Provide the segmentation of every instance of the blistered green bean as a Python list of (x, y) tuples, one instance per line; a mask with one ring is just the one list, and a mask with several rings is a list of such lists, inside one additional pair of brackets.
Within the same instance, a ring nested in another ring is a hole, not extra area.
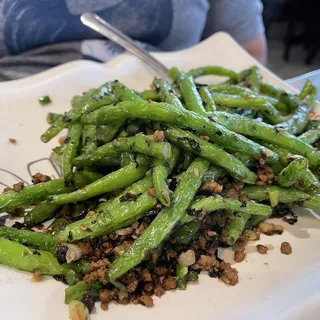
[(64, 178), (67, 181), (72, 180), (73, 170), (72, 160), (76, 157), (78, 148), (80, 143), (80, 139), (82, 134), (82, 129), (83, 127), (81, 123), (76, 123), (72, 125), (71, 125), (69, 129), (67, 137), (65, 140), (65, 145), (62, 158), (62, 170)]
[(120, 169), (111, 173), (96, 181), (76, 191), (67, 194), (63, 194), (54, 196), (49, 199), (51, 203), (59, 204), (72, 203), (86, 200), (92, 197), (124, 187), (142, 178), (146, 172), (148, 168), (145, 166), (137, 166), (136, 162), (126, 167)]
[(199, 89), (199, 93), (202, 99), (203, 104), (206, 111), (209, 112), (214, 112), (216, 109), (216, 105), (213, 98), (211, 93), (207, 87), (200, 87)]
[(65, 123), (74, 122), (78, 121), (81, 117), (83, 115), (88, 112), (94, 111), (102, 106), (109, 105), (115, 102), (115, 97), (111, 93), (111, 87), (108, 83), (104, 85), (97, 89), (91, 90), (75, 101), (72, 109), (66, 113), (62, 119), (60, 118), (55, 121), (51, 125), (47, 130), (41, 137), (41, 142), (48, 142), (58, 134), (65, 128)]
[(254, 184), (257, 180), (257, 176), (246, 167), (242, 163), (242, 162), (235, 157), (229, 154), (222, 149), (189, 132), (176, 127), (171, 126), (164, 130), (166, 138), (181, 147), (198, 155), (225, 169), (232, 176), (241, 181)]
[(238, 115), (221, 112), (215, 112), (212, 118), (217, 122), (229, 129), (244, 135), (252, 137), (257, 138), (264, 141), (270, 142), (276, 145), (284, 148), (290, 151), (295, 154), (299, 154), (307, 158), (312, 166), (315, 167), (320, 163), (320, 153), (311, 146), (305, 143), (299, 139), (292, 135), (284, 131), (262, 122), (257, 121), (253, 119), (245, 118)]
[(169, 206), (171, 202), (171, 196), (172, 192), (170, 191), (166, 180), (173, 169), (176, 165), (179, 158), (180, 153), (180, 149), (172, 145), (172, 156), (168, 163), (165, 163), (163, 160), (157, 159), (154, 160), (154, 165), (152, 170), (153, 182), (154, 187), (158, 200), (165, 206)]
[(208, 161), (197, 158), (191, 165), (183, 177), (174, 193), (173, 199), (171, 205), (162, 210), (142, 234), (134, 243), (131, 247), (127, 249), (124, 253), (111, 264), (108, 273), (108, 277), (112, 283), (115, 281), (129, 270), (141, 262), (151, 250), (157, 248), (172, 231), (174, 227), (184, 215), (186, 210), (200, 185), (203, 177), (209, 166), (209, 162)]
[(112, 107), (103, 108), (83, 117), (82, 121), (87, 124), (101, 124), (120, 119), (150, 119), (157, 121), (175, 124), (181, 127), (187, 127), (196, 130), (201, 134), (209, 136), (210, 140), (228, 148), (228, 150), (234, 151), (238, 151), (251, 156), (257, 160), (263, 156), (276, 160), (276, 156), (267, 149), (252, 141), (227, 129), (223, 126), (216, 123), (207, 118), (189, 111), (177, 109), (170, 105), (165, 103), (161, 103), (141, 101), (133, 101), (120, 103), (116, 106)]
[(118, 138), (98, 148), (90, 154), (82, 155), (72, 160), (75, 166), (86, 166), (94, 163), (106, 157), (110, 157), (122, 152), (135, 152), (144, 154), (164, 160), (169, 160), (172, 154), (171, 151), (171, 147), (169, 143), (161, 141), (155, 141), (153, 136), (148, 136), (141, 134), (139, 134), (133, 137), (123, 138)]
[(200, 77), (202, 76), (213, 75), (218, 76), (229, 77), (231, 80), (238, 81), (238, 74), (232, 70), (219, 66), (204, 66), (206, 67), (201, 67), (194, 69), (191, 70), (186, 74), (194, 78)]

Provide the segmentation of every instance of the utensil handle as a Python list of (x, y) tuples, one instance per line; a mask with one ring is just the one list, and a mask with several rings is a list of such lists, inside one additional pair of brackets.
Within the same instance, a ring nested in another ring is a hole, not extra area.
[(81, 19), (82, 23), (92, 29), (111, 40), (132, 53), (151, 66), (159, 73), (161, 77), (165, 79), (169, 79), (168, 74), (168, 69), (161, 63), (153, 57), (146, 51), (135, 44), (133, 40), (120, 31), (95, 14), (89, 13), (85, 13), (81, 15)]

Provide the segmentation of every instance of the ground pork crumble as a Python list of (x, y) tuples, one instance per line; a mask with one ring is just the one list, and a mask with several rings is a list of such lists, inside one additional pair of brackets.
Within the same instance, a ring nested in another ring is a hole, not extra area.
[[(111, 302), (122, 304), (138, 304), (148, 307), (153, 307), (153, 296), (160, 297), (170, 290), (181, 289), (181, 280), (177, 275), (177, 266), (188, 267), (188, 273), (184, 281), (197, 281), (199, 273), (206, 272), (210, 277), (217, 278), (229, 286), (235, 286), (239, 281), (238, 271), (229, 263), (224, 261), (218, 257), (218, 246), (227, 246), (220, 240), (228, 234), (227, 227), (233, 217), (233, 213), (226, 210), (217, 210), (212, 214), (203, 210), (188, 213), (197, 216), (200, 220), (200, 230), (188, 243), (181, 243), (174, 241), (174, 235), (159, 249), (150, 252), (150, 258), (132, 269), (118, 280), (126, 286), (127, 290), (123, 291), (109, 282), (106, 276), (111, 263), (133, 244), (136, 239), (145, 231), (161, 209), (162, 207), (159, 203), (154, 210), (147, 212), (143, 218), (124, 228), (117, 230), (106, 237), (90, 239), (77, 243), (81, 250), (83, 258), (90, 262), (89, 273), (85, 274), (82, 279), (89, 285), (99, 284), (99, 290), (96, 300), (100, 301), (102, 310), (107, 310)], [(245, 230), (232, 247), (234, 253), (233, 258), (236, 263), (240, 263), (246, 260), (246, 246), (249, 241), (259, 241), (261, 233), (269, 236), (282, 234), (284, 230), (283, 226), (267, 222), (261, 222), (252, 230)], [(221, 181), (209, 180), (203, 183), (197, 194), (198, 196), (221, 194), (240, 200), (244, 202), (250, 200), (245, 196), (240, 194), (244, 187), (244, 183), (228, 178), (222, 178)], [(258, 185), (273, 184), (276, 178), (271, 169), (261, 161), (257, 165)], [(280, 204), (275, 207), (273, 216), (280, 218), (291, 224), (296, 222), (297, 217), (287, 205)], [(71, 219), (71, 205), (65, 205), (60, 208), (57, 217)], [(33, 176), (33, 184), (44, 183), (51, 180), (49, 176), (38, 173)], [(291, 245), (287, 242), (282, 242), (280, 249), (281, 253), (288, 255), (292, 253)], [(15, 184), (12, 188), (8, 188), (3, 192), (20, 192), (24, 186), (23, 182)], [(127, 193), (121, 197), (120, 201), (136, 201), (137, 197), (135, 194)], [(262, 244), (256, 244), (256, 251), (264, 255), (268, 253), (268, 247)], [(164, 139), (162, 131), (155, 131), (154, 140), (160, 141)], [(31, 281), (36, 282), (41, 281), (42, 275), (36, 270)], [(177, 182), (173, 179), (168, 181), (171, 192), (175, 187)], [(149, 188), (148, 193), (155, 198), (155, 188)], [(85, 215), (90, 216), (95, 212), (88, 209)], [(25, 227), (17, 223), (13, 226), (20, 229)], [(91, 306), (93, 302), (91, 295), (88, 299)], [(87, 226), (82, 224), (81, 229), (86, 230)], [(62, 276), (57, 279), (64, 281)]]
[[(122, 304), (138, 304), (148, 307), (152, 307), (154, 303), (153, 296), (161, 297), (167, 291), (179, 289), (179, 280), (176, 273), (176, 268), (178, 264), (186, 266), (196, 275), (203, 271), (211, 277), (218, 278), (226, 284), (232, 286), (236, 285), (239, 281), (238, 271), (229, 263), (222, 260), (218, 257), (218, 246), (223, 245), (218, 239), (223, 233), (230, 218), (223, 210), (217, 210), (215, 215), (220, 215), (220, 223), (218, 229), (212, 230), (211, 227), (214, 216), (204, 212), (202, 215), (200, 236), (188, 245), (178, 246), (165, 245), (161, 253), (154, 251), (149, 261), (141, 263), (119, 279), (126, 287), (128, 291), (122, 291), (109, 283), (106, 277), (110, 264), (129, 247), (149, 225), (155, 216), (154, 214), (147, 215), (132, 225), (114, 232), (106, 239), (96, 239), (80, 242), (79, 245), (85, 257), (90, 260), (90, 272), (82, 278), (90, 285), (98, 281), (101, 285), (99, 299), (102, 310), (107, 310), (111, 302)], [(281, 234), (284, 230), (283, 226), (262, 221), (254, 230), (245, 230), (240, 237), (232, 247), (234, 251), (234, 261), (238, 263), (243, 262), (246, 258), (246, 246), (249, 241), (259, 241), (261, 233), (269, 236)], [(292, 248), (288, 242), (283, 242), (280, 249), (283, 254), (291, 254)], [(259, 253), (265, 255), (268, 251), (268, 247), (257, 243), (256, 248)], [(238, 192), (244, 185), (240, 183), (231, 183), (230, 187)], [(286, 207), (278, 207), (278, 216), (288, 213)], [(131, 200), (130, 196), (127, 201)]]
[(107, 310), (110, 303), (115, 302), (121, 304), (140, 304), (147, 307), (153, 307), (153, 296), (161, 297), (167, 291), (173, 290), (177, 289), (178, 283), (176, 272), (176, 267), (180, 256), (191, 250), (194, 256), (193, 264), (189, 266), (189, 271), (191, 271), (196, 275), (202, 271), (206, 271), (210, 277), (218, 278), (227, 284), (233, 286), (237, 284), (239, 280), (237, 270), (233, 268), (230, 264), (223, 261), (217, 256), (217, 248), (219, 244), (217, 240), (217, 232), (207, 229), (210, 224), (209, 218), (203, 219), (202, 227), (203, 231), (198, 240), (194, 241), (188, 246), (183, 245), (183, 248), (171, 248), (168, 246), (164, 248), (161, 255), (156, 254), (156, 258), (152, 257), (150, 261), (142, 263), (128, 272), (128, 273), (119, 279), (127, 288), (126, 292), (122, 291), (110, 284), (106, 278), (106, 274), (111, 263), (127, 248), (131, 245), (134, 241), (148, 226), (153, 219), (149, 217), (146, 217), (128, 227), (117, 231), (110, 235), (106, 241), (96, 239), (80, 242), (79, 245), (85, 257), (91, 261), (90, 266), (90, 272), (83, 277), (83, 280), (90, 284), (98, 281), (102, 286), (100, 290), (99, 298), (102, 310)]

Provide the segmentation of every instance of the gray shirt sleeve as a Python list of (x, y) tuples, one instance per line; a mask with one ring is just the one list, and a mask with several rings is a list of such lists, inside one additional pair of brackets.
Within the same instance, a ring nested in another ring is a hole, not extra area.
[(263, 7), (260, 0), (210, 0), (210, 9), (208, 13), (207, 23), (203, 35), (204, 39), (209, 36), (218, 31), (224, 31), (230, 34), (237, 42), (242, 43), (249, 41), (260, 35), (264, 34), (264, 28), (262, 20), (262, 11)]

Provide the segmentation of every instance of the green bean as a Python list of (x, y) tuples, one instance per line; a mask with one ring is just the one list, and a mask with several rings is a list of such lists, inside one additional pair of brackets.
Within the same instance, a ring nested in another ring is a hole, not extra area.
[(280, 186), (285, 187), (289, 187), (298, 182), (303, 175), (304, 175), (306, 170), (308, 167), (308, 163), (307, 159), (303, 158), (298, 158), (294, 160), (286, 167), (280, 172), (277, 178), (277, 182)]
[(136, 157), (136, 166), (142, 166), (149, 167), (150, 165), (150, 158), (146, 156), (141, 154), (137, 154)]
[(47, 96), (41, 96), (39, 99), (39, 103), (43, 106), (51, 103), (52, 101), (50, 97), (51, 96), (45, 95)]
[(238, 74), (232, 70), (219, 66), (204, 66), (206, 67), (201, 67), (194, 69), (190, 70), (187, 74), (187, 75), (192, 77), (195, 78), (208, 75), (222, 76), (227, 77), (235, 81), (238, 81)]
[(268, 96), (263, 96), (267, 101), (268, 102), (274, 106), (282, 115), (288, 115), (290, 112), (290, 110), (287, 105), (279, 100), (279, 99)]
[(95, 300), (97, 300), (99, 298), (100, 292), (102, 288), (102, 285), (97, 281), (95, 281), (91, 283), (89, 290), (89, 292), (88, 292), (91, 297)]
[[(96, 88), (92, 88), (87, 91), (83, 92), (83, 93), (80, 97), (79, 95), (73, 96), (72, 101), (71, 99), (71, 104), (73, 108), (76, 107), (80, 107), (78, 106), (86, 102), (91, 98), (94, 97), (97, 92), (97, 90)], [(105, 89), (108, 89), (105, 91), (106, 95), (108, 93), (106, 91), (111, 92), (111, 87), (109, 82), (107, 83), (106, 83), (99, 88), (101, 88), (105, 86)]]
[(121, 127), (122, 127), (123, 123), (122, 121), (118, 121), (116, 122), (107, 124), (102, 126), (98, 126), (96, 130), (97, 130), (96, 135), (96, 139), (98, 142), (107, 143), (113, 140), (116, 135)]
[(124, 152), (120, 154), (120, 167), (125, 167), (129, 165), (131, 163), (135, 162), (135, 155), (132, 153), (128, 152)]
[(212, 97), (214, 101), (216, 104), (228, 107), (257, 107), (261, 107), (265, 106), (267, 102), (265, 98), (261, 96), (249, 95), (245, 97), (239, 95), (222, 93), (212, 93)]
[(124, 101), (139, 100), (142, 98), (132, 90), (128, 88), (128, 87), (117, 81), (113, 81), (112, 86), (115, 96), (117, 100)]
[(287, 105), (290, 111), (291, 112), (295, 111), (301, 102), (301, 100), (295, 95), (285, 91), (285, 90), (275, 87), (269, 84), (260, 83), (260, 88), (261, 92), (272, 97), (277, 98), (283, 103)]
[(316, 195), (308, 193), (293, 189), (288, 189), (275, 186), (249, 186), (243, 188), (240, 192), (240, 194), (245, 195), (250, 199), (258, 201), (264, 201), (269, 200), (270, 196), (269, 197), (270, 192), (278, 193), (278, 201), (281, 203), (295, 203), (300, 206), (307, 208), (316, 210), (320, 210), (320, 197)]
[[(182, 156), (181, 169), (178, 170), (179, 173), (182, 170), (187, 170), (188, 168), (194, 160), (196, 156), (192, 153), (185, 150), (182, 151)], [(179, 167), (180, 169), (180, 166)]]
[(220, 239), (229, 245), (232, 246), (241, 235), (242, 233), (245, 229), (247, 223), (251, 215), (248, 211), (238, 211), (240, 212), (236, 212), (234, 217), (229, 223), (226, 228), (226, 231)]
[(277, 125), (277, 128), (283, 129), (287, 131), (289, 133), (296, 135), (300, 134), (304, 130), (308, 123), (309, 119), (310, 107), (306, 105), (300, 105), (288, 120)]
[(266, 96), (258, 95), (253, 91), (243, 87), (235, 85), (229, 85), (222, 84), (218, 85), (212, 85), (207, 87), (213, 92), (213, 98), (216, 103), (230, 107), (254, 108), (256, 110), (262, 113), (262, 114), (269, 122), (273, 124), (277, 124), (283, 122), (284, 120), (282, 116), (278, 111), (277, 108), (283, 108), (283, 105), (287, 109), (285, 105), (276, 99)]
[(170, 78), (171, 78), (174, 83), (176, 83), (179, 79), (183, 77), (184, 75), (177, 67), (173, 67), (169, 69), (168, 74)]
[(189, 282), (194, 282), (198, 281), (199, 275), (196, 271), (190, 270), (192, 271), (189, 271), (186, 277), (186, 280)]
[[(84, 98), (83, 98), (85, 94), (88, 96), (88, 92), (84, 92), (86, 93), (83, 93), (83, 96), (77, 95), (73, 96), (71, 100), (71, 106), (73, 107), (78, 105), (82, 102)], [(94, 92), (95, 89), (91, 89), (88, 91)]]
[(77, 271), (79, 273), (83, 275), (85, 275), (91, 272), (90, 267), (90, 262), (89, 260), (81, 259), (72, 263), (73, 269)]
[(235, 157), (243, 163), (243, 165), (244, 165), (249, 168), (255, 167), (257, 163), (255, 159), (253, 159), (249, 156), (241, 153), (239, 152), (235, 152), (237, 153), (233, 153), (234, 158)]
[(246, 80), (246, 79), (249, 75), (251, 71), (251, 69), (247, 69), (240, 71), (238, 74), (239, 83), (240, 82), (242, 82)]
[(171, 202), (170, 196), (172, 192), (170, 191), (168, 186), (166, 180), (173, 169), (176, 165), (178, 161), (180, 153), (180, 149), (172, 145), (172, 156), (167, 165), (163, 161), (159, 159), (155, 159), (152, 173), (154, 189), (155, 189), (157, 199), (165, 206), (169, 206)]
[(311, 129), (301, 134), (299, 137), (300, 140), (308, 144), (312, 144), (316, 142), (320, 139), (320, 128), (318, 129)]
[(177, 263), (176, 270), (176, 276), (177, 286), (177, 290), (185, 290), (187, 286), (187, 281), (186, 277), (188, 273), (188, 267), (182, 266), (178, 264)]
[[(135, 154), (132, 153), (128, 151), (124, 152), (121, 152), (119, 156), (120, 162), (120, 167), (124, 167), (135, 161)], [(119, 133), (118, 138), (124, 138), (128, 137), (128, 134), (127, 129), (126, 131), (124, 127)], [(107, 146), (104, 148), (106, 149), (109, 147)]]
[(45, 200), (41, 202), (25, 215), (24, 219), (24, 223), (28, 226), (30, 227), (38, 225), (43, 222), (48, 220), (53, 217), (61, 206), (60, 204), (50, 203)]
[(270, 125), (257, 121), (253, 119), (244, 118), (240, 116), (223, 112), (215, 112), (212, 118), (219, 123), (229, 129), (247, 136), (253, 137), (272, 143), (276, 145), (287, 149), (295, 154), (299, 154), (307, 158), (312, 166), (314, 167), (318, 166), (320, 159), (320, 153), (311, 146), (303, 142), (294, 136), (288, 133), (278, 129)]
[(268, 103), (266, 99), (261, 96), (244, 96), (244, 97), (236, 95), (232, 95), (221, 93), (213, 93), (212, 96), (216, 104), (221, 105), (228, 107), (235, 107), (248, 108), (246, 107), (252, 108), (262, 113), (262, 114), (269, 122), (273, 124), (277, 124), (283, 122), (284, 120), (280, 113), (278, 111), (272, 104)]
[(246, 81), (246, 80), (249, 75), (251, 71), (251, 69), (247, 69), (243, 70), (237, 74), (238, 76), (238, 80), (230, 79), (222, 83), (225, 84), (238, 84), (242, 82)]
[[(243, 110), (239, 109), (242, 111), (241, 116), (251, 118), (253, 119), (257, 117), (257, 112), (258, 114), (257, 110), (253, 109), (241, 109)], [(219, 108), (219, 111), (227, 111), (225, 112), (233, 113), (233, 112), (229, 112), (233, 110), (231, 109), (229, 109), (223, 110)], [(234, 112), (234, 114), (235, 113), (237, 112)]]
[(264, 141), (257, 140), (258, 143), (262, 145), (263, 145), (277, 154), (279, 158), (279, 162), (281, 169), (279, 172), (283, 170), (282, 169), (288, 165), (290, 161), (291, 160), (295, 157), (299, 157), (301, 156), (297, 156), (290, 153), (290, 151), (270, 143), (268, 143)]
[(56, 252), (56, 242), (54, 238), (50, 235), (39, 232), (37, 232), (26, 230), (20, 230), (12, 227), (0, 226), (0, 238), (5, 238), (12, 241), (19, 242), (20, 244), (36, 246), (41, 250), (47, 251), (53, 254), (57, 253)]
[(77, 217), (82, 215), (86, 212), (90, 211), (94, 209), (96, 202), (91, 199), (93, 201), (82, 202), (78, 202), (72, 205), (71, 213), (69, 215), (73, 218), (77, 218)]
[(307, 101), (307, 105), (310, 107), (314, 107), (314, 103), (315, 104), (318, 92), (318, 89), (315, 87), (313, 87), (313, 88), (309, 95), (309, 99)]
[(185, 245), (185, 246), (189, 244), (199, 236), (200, 226), (201, 228), (201, 222), (197, 219), (195, 220), (182, 225), (177, 231), (172, 234), (169, 241), (174, 244)]
[(124, 195), (129, 193), (135, 195), (139, 195), (145, 192), (153, 186), (153, 178), (151, 174), (147, 173), (142, 179), (132, 184), (132, 185), (127, 188), (116, 197), (104, 202), (100, 203), (97, 208), (96, 211), (99, 213), (104, 211), (108, 211), (110, 207), (121, 203), (121, 200)]
[[(126, 135), (124, 136), (133, 136), (143, 132), (142, 127), (141, 129), (141, 124), (137, 121), (130, 121), (125, 128)], [(153, 131), (152, 130), (150, 134), (152, 134), (155, 132)], [(120, 135), (119, 136), (120, 138)]]
[[(275, 146), (271, 144), (267, 144), (263, 144), (277, 153), (282, 166), (285, 167), (289, 166), (289, 170), (292, 172), (291, 177), (293, 177), (297, 174), (299, 177), (299, 179), (294, 179), (291, 181), (296, 180), (292, 184), (297, 182), (302, 185), (300, 190), (304, 190), (318, 192), (320, 191), (320, 185), (318, 180), (311, 170), (306, 166), (303, 170), (298, 173), (293, 172), (296, 170), (290, 170), (290, 161), (294, 160), (306, 161), (306, 159), (298, 155), (292, 155), (289, 151)], [(276, 173), (278, 173), (277, 170), (272, 170)], [(287, 169), (284, 168), (278, 172), (281, 173), (280, 171)], [(293, 169), (295, 169), (294, 165)]]
[(144, 100), (148, 100), (159, 101), (160, 99), (158, 92), (156, 90), (150, 89), (152, 90), (146, 90), (140, 93), (140, 97)]
[(312, 82), (308, 79), (306, 82), (299, 95), (298, 94), (299, 99), (303, 101), (306, 97), (310, 94), (314, 87), (313, 88)]
[(200, 185), (203, 177), (209, 166), (209, 162), (198, 157), (191, 165), (186, 172), (175, 191), (171, 205), (162, 210), (138, 239), (134, 242), (132, 246), (125, 251), (122, 256), (116, 259), (111, 265), (108, 272), (108, 277), (112, 283), (132, 268), (140, 263), (147, 255), (151, 250), (156, 248), (167, 238), (179, 221), (185, 214), (186, 210)]
[(65, 304), (69, 304), (72, 301), (77, 300), (81, 300), (81, 299), (87, 291), (88, 289), (87, 283), (85, 281), (81, 281), (71, 286), (66, 288), (65, 291)]
[(63, 119), (63, 114), (53, 113), (54, 112), (49, 112), (47, 115), (46, 119), (48, 124), (52, 124), (56, 121), (58, 120), (56, 119)]
[(298, 181), (302, 186), (302, 190), (307, 192), (312, 191), (318, 193), (320, 192), (320, 184), (318, 179), (312, 172), (309, 168), (306, 168), (304, 175), (301, 176), (300, 181)]
[(52, 234), (56, 234), (61, 232), (61, 231), (65, 229), (66, 226), (72, 222), (72, 221), (65, 218), (56, 218), (51, 225), (50, 228), (52, 232)]
[(212, 164), (205, 174), (203, 179), (204, 181), (213, 180), (217, 181), (218, 180), (221, 178), (223, 178), (227, 174), (225, 170), (223, 168), (213, 165)]
[(11, 241), (4, 238), (0, 238), (0, 263), (20, 270), (31, 272), (39, 271), (43, 274), (48, 275), (64, 275), (71, 269), (69, 265), (64, 264), (60, 265), (52, 253), (40, 250), (36, 250), (22, 245), (17, 242)]
[(97, 180), (102, 178), (103, 176), (102, 174), (97, 172), (85, 170), (81, 171), (79, 171), (75, 172), (74, 177), (74, 186), (77, 188), (82, 188), (82, 187), (91, 183)]
[(180, 89), (187, 108), (189, 110), (197, 113), (201, 115), (206, 115), (206, 111), (203, 106), (202, 101), (202, 100), (193, 81), (192, 77), (187, 76), (183, 76), (181, 80), (180, 81)]
[[(29, 227), (37, 225), (53, 217), (57, 211), (62, 205), (49, 202), (45, 200), (41, 202), (25, 215), (24, 219), (24, 223), (26, 223)], [(82, 187), (99, 179), (103, 176), (100, 174), (95, 172), (85, 171), (75, 172), (74, 183), (75, 187)]]
[(131, 102), (123, 102), (114, 107), (102, 108), (88, 115), (83, 116), (82, 121), (87, 124), (101, 124), (119, 119), (150, 119), (157, 121), (175, 124), (179, 126), (191, 128), (204, 135), (208, 135), (211, 141), (223, 146), (227, 146), (230, 151), (238, 151), (251, 156), (256, 159), (262, 158), (261, 156), (266, 155), (276, 161), (276, 155), (272, 155), (268, 150), (242, 136), (230, 131), (223, 126), (216, 123), (205, 117), (186, 110), (179, 110), (165, 103), (138, 101), (133, 101)]
[(307, 128), (308, 130), (312, 129), (316, 129), (320, 128), (320, 119), (312, 119), (314, 120), (309, 120), (309, 122)]
[(61, 156), (63, 153), (65, 145), (62, 145), (58, 146), (52, 149), (52, 152), (59, 156)]
[(142, 178), (147, 171), (147, 167), (143, 166), (136, 167), (137, 163), (133, 163), (133, 164), (115, 171), (92, 183), (76, 191), (51, 197), (50, 202), (57, 204), (73, 203), (76, 202), (86, 200), (92, 197), (124, 187)]
[(232, 176), (241, 181), (248, 183), (255, 184), (257, 180), (257, 176), (246, 167), (242, 163), (242, 162), (235, 157), (229, 154), (222, 149), (213, 144), (208, 142), (201, 138), (195, 135), (183, 130), (176, 127), (168, 127), (164, 132), (167, 139), (178, 145), (183, 148), (196, 154), (225, 169)]
[[(238, 95), (242, 96), (247, 95), (255, 95), (255, 92), (254, 92), (248, 88), (239, 85), (221, 84), (215, 84), (213, 85), (208, 85), (208, 87), (207, 87), (210, 92), (217, 93), (226, 93), (234, 95)], [(266, 99), (265, 96), (264, 99)]]
[(271, 150), (277, 154), (279, 158), (279, 162), (277, 163), (271, 164), (272, 169), (275, 174), (277, 175), (287, 166), (288, 166), (291, 161), (298, 158), (304, 158), (300, 155), (296, 155), (285, 149), (274, 145), (275, 144), (268, 143), (261, 141), (257, 140), (257, 142), (263, 145)]
[(262, 105), (262, 104), (267, 102), (268, 101), (274, 103), (278, 101), (276, 98), (271, 97), (264, 95), (259, 94), (256, 92), (246, 87), (241, 86), (239, 85), (219, 84), (216, 84), (212, 85), (208, 85), (207, 89), (211, 92), (216, 93), (221, 93), (233, 95), (240, 96), (244, 98), (250, 97), (254, 97), (258, 99), (258, 103)]
[(75, 122), (79, 120), (85, 113), (93, 111), (103, 106), (112, 104), (115, 100), (114, 96), (110, 95), (111, 89), (109, 84), (105, 84), (99, 88), (87, 93), (77, 101), (72, 109), (66, 113), (62, 119), (57, 119), (47, 130), (41, 137), (41, 142), (48, 142), (63, 130), (66, 122)]
[(65, 145), (61, 145), (52, 149), (52, 151), (50, 155), (50, 159), (55, 165), (59, 167), (59, 168), (61, 172), (62, 162), (62, 158), (64, 150)]
[(263, 216), (258, 216), (252, 215), (247, 222), (246, 227), (246, 229), (251, 229), (255, 227), (260, 223), (264, 221), (271, 216), (271, 214), (269, 217)]
[(82, 140), (83, 147), (83, 151), (85, 154), (89, 154), (96, 150), (96, 146), (97, 148), (96, 141), (97, 130), (96, 126), (92, 125), (87, 125), (83, 127)]
[[(127, 151), (125, 152), (121, 152), (120, 155), (120, 167), (124, 167), (135, 161), (135, 155), (132, 153)], [(119, 133), (118, 138), (123, 138), (128, 137), (128, 133), (126, 129), (124, 127)]]
[(268, 206), (262, 204), (258, 204), (251, 201), (240, 201), (235, 199), (229, 198), (225, 198), (219, 195), (216, 195), (204, 198), (194, 201), (191, 205), (189, 209), (197, 211), (204, 210), (208, 212), (212, 212), (220, 209), (229, 210), (237, 212), (239, 211), (248, 212), (249, 214), (256, 215), (268, 216), (272, 214), (272, 209)]
[(213, 98), (208, 88), (206, 87), (200, 87), (199, 89), (199, 93), (202, 99), (203, 104), (206, 111), (209, 112), (213, 112), (216, 110), (216, 106)]
[(249, 86), (251, 90), (257, 93), (260, 91), (260, 77), (261, 79), (259, 68), (256, 66), (255, 66), (251, 68), (251, 71), (248, 78), (249, 82)]
[(108, 234), (119, 229), (127, 226), (133, 223), (144, 215), (144, 213), (150, 210), (155, 206), (157, 202), (156, 198), (151, 196), (147, 191), (142, 194), (134, 201), (120, 202), (120, 203), (109, 206), (108, 209), (102, 212), (94, 214), (81, 220), (74, 222), (66, 226), (66, 228), (54, 236), (57, 242), (75, 242), (82, 239), (95, 237)]
[(284, 90), (269, 84), (261, 83), (260, 86), (260, 91), (265, 94), (272, 97), (279, 98), (282, 94), (286, 94), (287, 92)]
[(171, 86), (165, 81), (161, 79), (155, 78), (153, 82), (154, 87), (159, 91), (159, 94), (161, 101), (168, 103), (172, 105), (177, 108), (183, 109), (184, 108), (181, 102), (174, 92)]
[(0, 212), (5, 212), (13, 209), (27, 206), (39, 201), (45, 200), (48, 196), (60, 194), (70, 192), (74, 188), (71, 186), (66, 186), (64, 179), (57, 179), (46, 182), (23, 187), (20, 192), (13, 191), (13, 190), (0, 194)]
[(127, 152), (131, 151), (140, 153), (148, 155), (164, 160), (169, 160), (172, 154), (171, 151), (171, 147), (169, 143), (160, 141), (155, 141), (153, 136), (146, 136), (142, 134), (139, 134), (133, 137), (123, 138), (118, 138), (98, 148), (92, 153), (89, 155), (83, 155), (79, 156), (73, 160), (73, 164), (78, 167), (81, 166), (86, 166), (96, 162), (106, 157), (114, 156), (118, 153), (123, 152)]
[(71, 125), (68, 132), (68, 135), (65, 141), (65, 145), (63, 154), (62, 159), (62, 170), (64, 178), (66, 181), (70, 181), (72, 179), (72, 175), (73, 171), (72, 161), (75, 157), (77, 153), (78, 147), (80, 143), (80, 139), (82, 134), (82, 124), (80, 123), (76, 123), (72, 125)]

